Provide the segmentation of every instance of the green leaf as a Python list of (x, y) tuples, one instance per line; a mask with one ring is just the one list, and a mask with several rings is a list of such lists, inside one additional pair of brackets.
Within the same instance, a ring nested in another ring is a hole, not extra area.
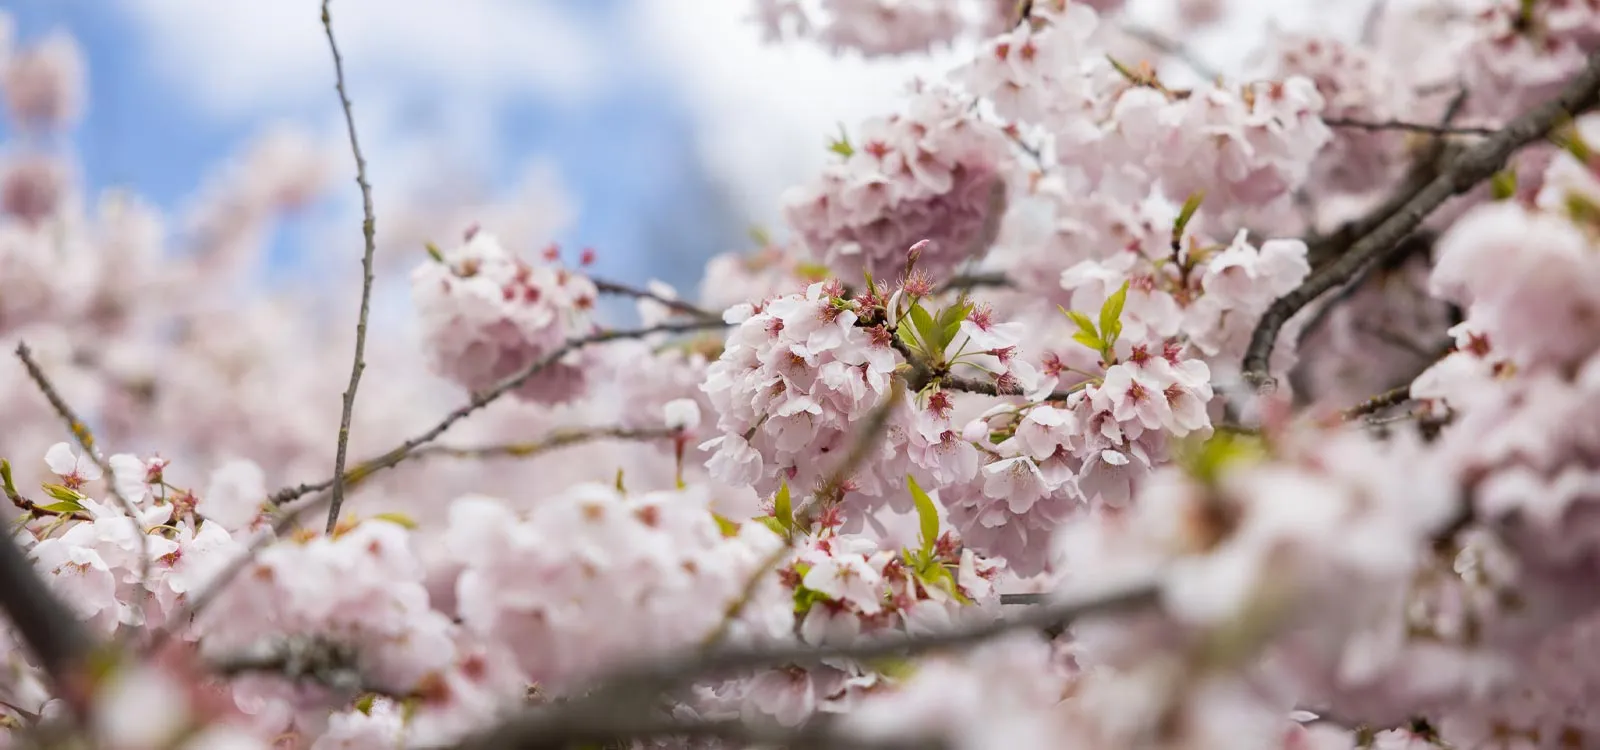
[(1513, 168), (1494, 173), (1490, 180), (1492, 195), (1495, 200), (1505, 200), (1514, 196), (1517, 189), (1517, 176)]
[(960, 329), (960, 325), (974, 309), (971, 304), (962, 301), (943, 309), (937, 319), (942, 339), (946, 344), (954, 340)]
[(1181, 446), (1178, 455), (1179, 464), (1192, 476), (1205, 484), (1214, 484), (1229, 467), (1260, 461), (1267, 456), (1266, 445), (1259, 436), (1230, 432), (1218, 432), (1196, 446), (1186, 447)]
[(1073, 340), (1096, 352), (1104, 351), (1105, 347), (1099, 336), (1090, 334), (1080, 331), (1072, 335)]
[(780, 488), (774, 496), (774, 516), (786, 530), (792, 530), (795, 522), (793, 516), (791, 495), (786, 480), (780, 484)]
[(1058, 309), (1078, 326), (1082, 334), (1092, 338), (1097, 341), (1100, 339), (1100, 334), (1093, 321), (1084, 314), (1074, 310), (1068, 310), (1058, 305)]
[(972, 604), (971, 600), (960, 592), (953, 575), (948, 568), (936, 562), (918, 572), (918, 576), (925, 584), (942, 589), (963, 604)]
[(619, 493), (626, 494), (626, 491), (624, 483), (624, 470), (619, 467), (616, 473), (615, 480), (615, 488)]
[(367, 693), (359, 697), (355, 703), (354, 707), (364, 715), (370, 715), (371, 710), (375, 702), (376, 695), (372, 693)]
[(828, 149), (832, 152), (847, 158), (853, 155), (855, 151), (849, 140), (843, 124), (839, 125), (840, 133), (839, 138), (830, 142)]
[(909, 315), (918, 336), (924, 344), (924, 352), (931, 356), (937, 356), (943, 353), (948, 343), (942, 340), (942, 327), (937, 324), (931, 314), (918, 303), (914, 303), (909, 310)]
[(1204, 190), (1191, 194), (1182, 207), (1173, 227), (1172, 241), (1175, 245), (1180, 242), (1185, 231), (1187, 224), (1191, 221), (1204, 199)]
[(922, 552), (925, 557), (931, 558), (939, 533), (939, 522), (937, 509), (930, 497), (918, 484), (912, 476), (908, 474), (906, 478), (908, 488), (913, 498), (920, 525)]
[(42, 484), (43, 490), (50, 496), (60, 501), (77, 503), (79, 501), (86, 499), (87, 496), (74, 490), (59, 484), (48, 484)]
[(831, 274), (830, 270), (824, 265), (812, 262), (802, 262), (795, 265), (795, 274), (802, 279), (814, 282), (827, 280)]
[(733, 537), (738, 535), (739, 531), (739, 524), (724, 516), (713, 511), (711, 514), (719, 529), (723, 537)]
[(425, 249), (429, 256), (435, 261), (441, 263), (445, 263), (445, 258), (437, 245), (430, 241), (425, 243)]
[(76, 501), (70, 500), (54, 503), (47, 505), (38, 506), (40, 510), (56, 513), (73, 513), (85, 511), (85, 507)]
[(1567, 211), (1573, 221), (1595, 225), (1600, 225), (1600, 205), (1588, 199), (1577, 193), (1569, 193), (1565, 201)]
[(775, 533), (781, 536), (786, 536), (790, 532), (777, 518), (768, 516), (755, 519), (764, 525)]
[(406, 514), (398, 512), (387, 512), (374, 515), (372, 519), (393, 523), (409, 530), (416, 530), (420, 525), (412, 518)]
[(915, 675), (917, 668), (916, 662), (912, 659), (900, 657), (886, 657), (864, 661), (864, 665), (886, 678), (897, 681), (903, 681)]
[(8, 460), (0, 459), (0, 481), (3, 481), (3, 486), (5, 493), (9, 496), (17, 494), (13, 480), (10, 464)]
[(920, 350), (923, 348), (912, 330), (912, 326), (906, 325), (903, 319), (896, 329), (896, 337), (900, 339), (906, 346), (914, 350)]
[(1123, 311), (1130, 282), (1125, 281), (1117, 291), (1109, 297), (1103, 305), (1100, 312), (1100, 332), (1106, 349), (1110, 349), (1116, 342), (1121, 333), (1122, 327), (1120, 317)]
[(765, 248), (771, 245), (771, 237), (767, 230), (759, 225), (752, 225), (748, 230), (748, 237), (759, 247)]

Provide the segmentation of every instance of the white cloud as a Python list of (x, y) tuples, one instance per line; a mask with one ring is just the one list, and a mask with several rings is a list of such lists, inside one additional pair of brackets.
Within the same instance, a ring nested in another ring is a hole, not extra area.
[(751, 220), (775, 224), (781, 191), (814, 175), (829, 156), (826, 140), (837, 133), (839, 122), (851, 127), (867, 117), (895, 110), (906, 83), (918, 74), (929, 79), (941, 78), (960, 56), (950, 53), (885, 62), (837, 57), (810, 44), (768, 45), (762, 42), (760, 29), (745, 18), (753, 4), (750, 0), (637, 0), (628, 33), (649, 65), (680, 86), (697, 122), (697, 143), (713, 174), (729, 183)]
[[(365, 93), (374, 87), (441, 92), (473, 98), (525, 93), (558, 102), (578, 102), (595, 93), (607, 77), (608, 59), (594, 34), (553, 0), (455, 0), (447, 4), (431, 0), (340, 0), (332, 5), (333, 22), (352, 88)], [(131, 17), (158, 69), (207, 112), (218, 117), (240, 118), (327, 102), (331, 80), (331, 62), (316, 0), (128, 0), (123, 11)]]

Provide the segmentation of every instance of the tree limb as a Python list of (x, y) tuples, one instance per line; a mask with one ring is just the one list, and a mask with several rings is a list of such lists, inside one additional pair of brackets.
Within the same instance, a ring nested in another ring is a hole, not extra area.
[(1442, 171), (1418, 192), (1408, 197), (1394, 214), (1381, 221), (1371, 232), (1364, 235), (1345, 253), (1316, 272), (1298, 288), (1273, 302), (1256, 327), (1242, 364), (1244, 381), (1266, 392), (1276, 386), (1267, 369), (1278, 334), (1287, 321), (1317, 297), (1359, 273), (1369, 263), (1383, 261), (1425, 218), (1450, 198), (1467, 191), (1499, 171), (1517, 149), (1543, 137), (1562, 120), (1593, 105), (1600, 90), (1600, 51), (1588, 58), (1582, 71), (1567, 83), (1557, 97), (1521, 115), (1491, 137), (1454, 157)]

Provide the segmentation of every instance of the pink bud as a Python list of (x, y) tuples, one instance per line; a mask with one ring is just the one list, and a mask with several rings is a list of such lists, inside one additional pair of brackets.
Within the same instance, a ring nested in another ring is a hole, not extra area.
[(982, 419), (974, 419), (966, 424), (962, 431), (962, 439), (967, 442), (974, 443), (986, 441), (990, 433), (989, 425)]
[(475, 222), (466, 228), (463, 234), (463, 240), (469, 242), (478, 234), (481, 228), (479, 224)]
[(912, 245), (908, 250), (908, 262), (912, 264), (916, 263), (931, 241), (927, 239), (923, 239)]

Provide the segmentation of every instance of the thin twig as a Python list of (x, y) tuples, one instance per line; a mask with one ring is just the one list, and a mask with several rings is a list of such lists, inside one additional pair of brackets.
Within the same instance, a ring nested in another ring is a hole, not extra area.
[(942, 292), (963, 290), (980, 287), (1011, 287), (1015, 285), (1004, 272), (976, 272), (952, 276), (939, 291)]
[(115, 473), (108, 460), (97, 451), (94, 436), (88, 426), (74, 411), (57, 390), (34, 358), (28, 345), (24, 342), (19, 342), (15, 352), (38, 389), (42, 392), (60, 417), (66, 422), (69, 430), (87, 457), (101, 470), (107, 491), (128, 516), (138, 542), (141, 561), (139, 583), (142, 597), (147, 597), (151, 592), (147, 587), (152, 565), (150, 542), (137, 508), (117, 487)]
[(1370, 263), (1383, 261), (1427, 216), (1453, 196), (1464, 193), (1500, 170), (1515, 150), (1544, 136), (1560, 121), (1591, 106), (1600, 92), (1600, 52), (1588, 57), (1584, 69), (1565, 85), (1558, 96), (1516, 118), (1497, 134), (1457, 155), (1433, 180), (1406, 201), (1400, 209), (1359, 240), (1348, 251), (1311, 276), (1301, 286), (1273, 302), (1259, 321), (1242, 364), (1244, 381), (1267, 391), (1274, 385), (1267, 368), (1279, 332), (1291, 317), (1325, 292), (1353, 277)]
[(721, 315), (683, 300), (666, 297), (648, 290), (612, 281), (591, 277), (590, 279), (600, 293), (653, 301), (677, 312), (695, 317), (720, 319)]
[[(452, 411), (433, 427), (376, 457), (362, 462), (343, 475), (342, 480), (347, 483), (359, 481), (378, 471), (394, 467), (415, 453), (417, 449), (435, 440), (457, 422), (523, 385), (526, 381), (572, 352), (587, 346), (625, 339), (640, 338), (660, 333), (678, 333), (728, 327), (722, 320), (702, 320), (670, 322), (639, 329), (608, 330), (573, 339), (487, 390), (477, 393), (465, 404)], [(307, 483), (281, 489), (269, 496), (270, 504), (281, 505), (311, 493), (331, 488), (335, 483), (334, 477), (313, 483)]]
[(471, 447), (438, 445), (429, 445), (421, 447), (412, 452), (413, 457), (436, 455), (465, 459), (483, 459), (509, 457), (524, 458), (535, 456), (561, 448), (582, 443), (606, 439), (643, 441), (669, 439), (681, 435), (683, 431), (675, 428), (630, 428), (618, 426), (604, 427), (587, 427), (561, 428), (538, 440), (523, 442)]
[(1162, 53), (1166, 54), (1182, 62), (1201, 78), (1208, 82), (1217, 80), (1223, 77), (1219, 69), (1202, 60), (1180, 43), (1150, 28), (1124, 23), (1121, 27), (1123, 33)]
[(1499, 132), (1498, 128), (1487, 127), (1438, 125), (1393, 119), (1380, 121), (1369, 121), (1347, 118), (1325, 118), (1324, 123), (1331, 127), (1379, 131), (1400, 130), (1440, 136), (1453, 135), (1466, 135), (1491, 136)]
[(361, 193), (364, 219), (362, 229), (364, 239), (362, 292), (349, 385), (343, 395), (341, 418), (337, 441), (331, 501), (326, 528), (330, 534), (336, 527), (345, 492), (345, 468), (353, 410), (358, 386), (365, 366), (364, 353), (372, 288), (374, 279), (373, 264), (376, 247), (374, 211), (371, 188), (366, 175), (366, 163), (360, 148), (350, 100), (347, 94), (342, 59), (335, 38), (330, 15), (330, 0), (322, 0), (321, 20), (333, 59), (336, 77), (336, 87), (346, 121), (349, 139), (357, 169), (356, 180)]

